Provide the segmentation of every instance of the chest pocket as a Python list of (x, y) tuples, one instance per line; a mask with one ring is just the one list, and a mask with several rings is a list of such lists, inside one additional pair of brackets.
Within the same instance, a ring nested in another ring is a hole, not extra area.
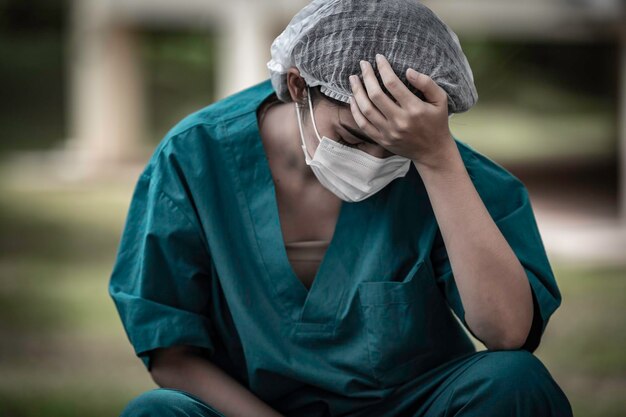
[(436, 285), (432, 271), (424, 261), (420, 260), (416, 262), (402, 281), (389, 281), (363, 282), (358, 285), (358, 293), (369, 352), (369, 362), (372, 375), (383, 386), (396, 385), (419, 375), (432, 367), (437, 355), (436, 351), (441, 342), (442, 333), (446, 333), (442, 326), (444, 320), (438, 320), (450, 314), (444, 299)]

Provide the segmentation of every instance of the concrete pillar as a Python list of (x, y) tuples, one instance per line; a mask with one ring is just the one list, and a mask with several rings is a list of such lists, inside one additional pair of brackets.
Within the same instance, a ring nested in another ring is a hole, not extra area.
[(73, 3), (72, 28), (70, 40), (70, 61), (68, 65), (70, 73), (70, 138), (67, 143), (67, 151), (74, 155), (72, 171), (75, 176), (82, 177), (96, 175), (116, 168), (119, 164), (140, 154), (144, 131), (144, 108), (138, 39), (132, 27), (112, 21), (110, 3), (96, 0), (78, 0)]
[(626, 25), (623, 25), (618, 29), (619, 33), (618, 45), (619, 51), (618, 69), (619, 73), (618, 98), (618, 137), (618, 171), (619, 213), (622, 226), (626, 229)]
[(265, 2), (256, 2), (244, 0), (230, 0), (231, 7), (226, 14), (220, 30), (219, 41), (217, 77), (217, 99), (221, 98), (257, 83), (270, 76), (265, 64), (270, 58), (271, 37), (268, 30), (269, 20), (265, 11), (270, 9)]

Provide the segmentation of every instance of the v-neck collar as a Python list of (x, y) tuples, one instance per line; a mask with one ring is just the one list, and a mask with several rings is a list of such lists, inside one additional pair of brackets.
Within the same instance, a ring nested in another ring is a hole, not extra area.
[(239, 163), (238, 172), (247, 201), (258, 249), (262, 259), (262, 265), (265, 269), (268, 287), (273, 289), (276, 302), (280, 303), (286, 316), (295, 326), (295, 332), (333, 333), (337, 325), (338, 314), (347, 290), (351, 284), (352, 269), (349, 263), (355, 260), (354, 242), (363, 242), (369, 220), (367, 216), (372, 214), (373, 210), (362, 210), (375, 204), (376, 199), (371, 198), (356, 202), (342, 202), (333, 235), (309, 290), (299, 279), (289, 261), (281, 228), (275, 185), (261, 136), (257, 116), (257, 108), (274, 92), (269, 79), (253, 87), (258, 89), (257, 94), (252, 94), (246, 112), (239, 115), (235, 126), (239, 140), (227, 144), (232, 148)]

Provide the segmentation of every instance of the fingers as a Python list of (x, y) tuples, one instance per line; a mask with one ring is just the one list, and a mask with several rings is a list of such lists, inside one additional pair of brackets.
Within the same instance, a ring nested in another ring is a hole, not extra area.
[(372, 65), (367, 61), (361, 59), (360, 64), (366, 91), (368, 96), (370, 99), (380, 111), (386, 119), (390, 119), (399, 108), (397, 104), (393, 102), (381, 88)]
[(354, 99), (361, 113), (371, 122), (376, 125), (384, 125), (386, 121), (385, 116), (380, 112), (376, 106), (370, 99), (366, 90), (357, 75), (350, 75), (350, 81)]
[(423, 93), (427, 102), (432, 104), (439, 105), (447, 101), (447, 95), (443, 89), (430, 77), (411, 68), (408, 68), (406, 74), (410, 83)]
[(404, 108), (415, 105), (415, 100), (421, 100), (416, 95), (412, 93), (402, 81), (398, 78), (390, 64), (384, 56), (380, 54), (376, 54), (376, 60), (378, 69), (386, 89), (391, 93), (401, 107)]
[(380, 130), (375, 126), (363, 115), (355, 101), (354, 97), (350, 97), (350, 106), (353, 117), (355, 121), (359, 127), (366, 135), (380, 143), (380, 140), (382, 136)]

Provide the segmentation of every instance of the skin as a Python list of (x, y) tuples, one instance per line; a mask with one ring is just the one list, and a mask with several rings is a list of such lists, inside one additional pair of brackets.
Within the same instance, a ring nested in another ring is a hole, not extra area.
[(412, 160), (426, 187), (446, 248), (465, 312), (468, 326), (488, 349), (516, 349), (522, 346), (530, 331), (533, 315), (531, 288), (523, 266), (491, 217), (470, 178), (448, 126), (447, 93), (428, 76), (411, 69), (407, 69), (407, 80), (424, 94), (425, 102), (410, 92), (397, 76), (384, 56), (378, 54), (376, 60), (383, 83), (396, 102), (382, 92), (370, 62), (361, 61), (362, 83), (359, 77), (351, 76), (353, 99), (350, 107), (355, 121), (363, 132), (387, 149)]
[[(441, 232), (466, 314), (466, 323), (488, 349), (517, 349), (523, 345), (531, 327), (533, 312), (531, 289), (523, 267), (488, 212), (469, 176), (448, 126), (447, 95), (427, 74), (406, 72), (409, 82), (424, 93), (425, 101), (413, 94), (398, 78), (385, 58), (377, 56), (380, 75), (390, 96), (382, 92), (370, 63), (363, 62), (361, 78), (357, 77), (352, 84), (352, 99), (350, 104), (337, 107), (329, 100), (318, 97), (313, 102), (316, 124), (320, 135), (352, 144), (377, 157), (401, 155), (411, 159), (424, 183)], [(319, 183), (303, 157), (294, 103), (279, 103), (267, 108), (259, 129), (275, 184), (282, 230), (285, 241), (305, 239), (331, 239), (342, 201)], [(154, 350), (151, 374), (158, 386), (179, 388), (196, 395), (228, 417), (252, 415), (274, 417), (279, 414), (209, 360), (200, 349), (186, 345)], [(287, 79), (289, 91), (293, 101), (305, 106), (303, 114), (304, 139), (308, 150), (313, 155), (319, 143), (308, 117), (307, 90), (305, 82), (296, 68), (290, 68)], [(371, 144), (350, 133), (342, 124), (371, 139)]]
[(244, 386), (219, 367), (213, 364), (203, 351), (196, 347), (183, 345), (156, 349), (152, 352), (152, 366), (150, 371), (152, 379), (158, 386), (180, 389), (196, 396), (227, 417), (246, 417), (250, 416), (269, 417), (282, 417), (282, 415), (265, 403)]
[[(427, 75), (407, 69), (407, 80), (424, 93), (425, 101), (413, 94), (397, 76), (384, 56), (379, 55), (377, 64), (383, 84), (391, 96), (383, 92), (370, 63), (362, 61), (361, 78), (353, 76), (351, 104), (338, 108), (323, 98), (313, 103), (316, 125), (320, 135), (336, 140), (342, 139), (377, 157), (400, 155), (412, 160), (425, 185), (441, 232), (464, 308), (466, 321), (474, 334), (489, 349), (516, 349), (522, 346), (529, 333), (533, 316), (531, 288), (523, 266), (491, 217), (468, 174), (448, 125), (447, 94)], [(275, 127), (267, 129), (265, 142), (277, 186), (279, 205), (290, 206), (292, 212), (306, 213), (298, 222), (288, 216), (280, 217), (285, 236), (319, 235), (319, 229), (328, 239), (332, 234), (341, 200), (318, 183), (303, 158), (293, 102), (273, 107)], [(289, 70), (287, 77), (288, 88), (293, 101), (305, 107), (304, 115), (308, 114), (306, 83), (295, 66)], [(305, 117), (303, 121), (304, 139), (308, 150), (313, 155), (319, 143), (309, 119)], [(367, 143), (348, 133), (340, 124), (345, 124), (377, 143)], [(286, 169), (281, 169), (280, 159), (295, 161)]]
[[(360, 129), (353, 118), (348, 103), (337, 104), (328, 99), (314, 88), (308, 89), (298, 70), (294, 67), (288, 70), (287, 84), (293, 101), (288, 103), (279, 102), (258, 110), (261, 137), (274, 182), (276, 192), (279, 215), (284, 242), (307, 240), (323, 240), (330, 241), (333, 235), (340, 208), (343, 201), (321, 184), (305, 161), (301, 146), (300, 133), (297, 122), (296, 103), (302, 107), (300, 111), (304, 133), (304, 140), (309, 153), (313, 155), (319, 143), (312, 124), (306, 94), (311, 91), (316, 125), (320, 136), (327, 136), (333, 140), (342, 141), (350, 145), (354, 144), (364, 151), (376, 157), (384, 158), (394, 154), (374, 142), (368, 143), (358, 139), (348, 131), (352, 129), (360, 135)], [(300, 277), (305, 287), (310, 288), (312, 277)]]

